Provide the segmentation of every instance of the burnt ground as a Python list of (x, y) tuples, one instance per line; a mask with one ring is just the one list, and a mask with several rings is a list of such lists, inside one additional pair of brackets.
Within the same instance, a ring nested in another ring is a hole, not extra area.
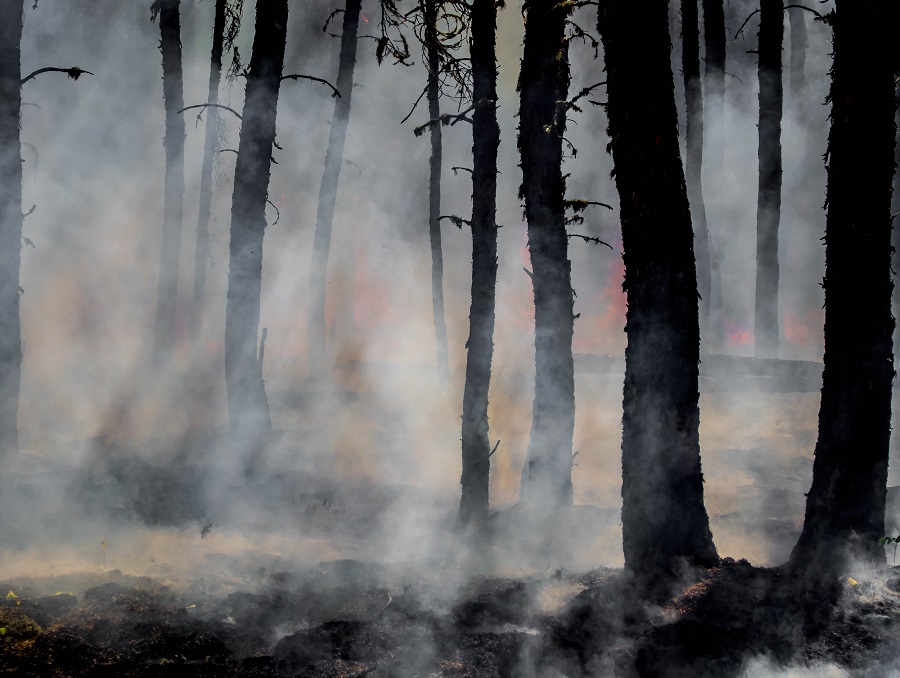
[(786, 574), (729, 560), (657, 607), (637, 608), (621, 570), (597, 570), (579, 576), (562, 570), (540, 576), (496, 579), (476, 578), (448, 587), (439, 568), (412, 576), (383, 565), (348, 560), (327, 562), (296, 572), (262, 572), (229, 593), (209, 594), (198, 582), (174, 584), (117, 571), (2, 582), (5, 597), (0, 613), (0, 672), (20, 676), (294, 676), (302, 677), (403, 676), (493, 677), (546, 676), (737, 676), (755, 658), (766, 657), (776, 664), (811, 665), (832, 662), (849, 675), (885, 676), (900, 667), (900, 566), (838, 584), (836, 604), (808, 612)]

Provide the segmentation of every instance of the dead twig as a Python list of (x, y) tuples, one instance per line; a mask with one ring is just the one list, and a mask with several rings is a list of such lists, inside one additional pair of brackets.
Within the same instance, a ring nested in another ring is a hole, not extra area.
[(33, 79), (40, 74), (50, 72), (59, 72), (66, 73), (70, 79), (77, 80), (82, 74), (93, 75), (93, 73), (82, 69), (78, 67), (65, 68), (53, 67), (44, 67), (31, 73), (20, 81), (20, 85), (23, 85), (27, 82)]
[(322, 78), (301, 74), (282, 75), (281, 80), (294, 80), (294, 81), (302, 79), (321, 83), (329, 87), (333, 91), (332, 97), (340, 98), (341, 95), (338, 89), (328, 81)]

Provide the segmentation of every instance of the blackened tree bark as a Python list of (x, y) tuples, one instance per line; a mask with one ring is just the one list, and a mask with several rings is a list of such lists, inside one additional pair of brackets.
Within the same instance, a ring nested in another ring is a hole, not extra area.
[(497, 233), (496, 214), (497, 162), (500, 134), (496, 111), (497, 92), (496, 33), (496, 0), (473, 0), (470, 12), (471, 43), (470, 48), (473, 85), (473, 203), (472, 221), (473, 253), (470, 322), (462, 419), (462, 463), (460, 521), (465, 524), (471, 521), (480, 523), (486, 518), (489, 506), (489, 487), (490, 453), (488, 415), (489, 390), (492, 365), (497, 271)]
[(791, 51), (790, 80), (791, 95), (794, 102), (802, 106), (804, 100), (806, 55), (808, 44), (808, 38), (806, 22), (806, 11), (800, 8), (790, 8), (789, 11)]
[(780, 222), (782, 183), (782, 160), (781, 131), (783, 104), (782, 58), (783, 28), (783, 0), (761, 0), (759, 40), (759, 110), (758, 143), (759, 174), (758, 179), (755, 323), (755, 357), (778, 358), (779, 330), (778, 305), (779, 280), (778, 235)]
[(519, 500), (537, 515), (544, 513), (549, 517), (572, 503), (572, 452), (575, 410), (572, 344), (574, 328), (573, 296), (564, 209), (565, 180), (561, 167), (570, 74), (567, 43), (564, 39), (565, 25), (571, 8), (554, 0), (526, 0), (523, 7), (526, 19), (523, 57), (518, 84), (520, 98), (518, 143), (523, 174), (521, 195), (524, 199), (535, 303), (535, 391), (531, 432)]
[(347, 0), (344, 12), (337, 81), (337, 87), (341, 95), (335, 98), (335, 105), (326, 154), (323, 176), (320, 186), (310, 277), (310, 293), (308, 327), (309, 364), (311, 372), (321, 374), (326, 366), (326, 325), (325, 310), (327, 279), (327, 269), (336, 199), (346, 137), (350, 119), (353, 78), (356, 59), (358, 26), (362, 0)]
[(22, 357), (20, 322), (20, 269), (23, 219), (22, 206), (22, 168), (20, 134), (21, 88), (21, 44), (24, 0), (9, 0), (0, 4), (0, 460), (18, 452), (17, 416), (20, 390)]
[(836, 0), (836, 10), (828, 16), (834, 30), (831, 100), (832, 108), (828, 152), (826, 205), (825, 348), (823, 382), (812, 484), (807, 500), (803, 531), (790, 559), (797, 568), (841, 568), (849, 557), (884, 563), (884, 552), (877, 539), (883, 537), (891, 412), (891, 388), (893, 376), (890, 247), (891, 243), (890, 187), (894, 170), (894, 73), (897, 66), (893, 30), (899, 15), (896, 4), (887, 0)]
[[(219, 109), (214, 105), (207, 108), (204, 151), (199, 202), (199, 210), (195, 249), (193, 295), (190, 319), (190, 335), (196, 347), (202, 333), (206, 270), (208, 254), (208, 232), (212, 198), (213, 167), (218, 144), (219, 128)], [(213, 38), (207, 103), (218, 104), (218, 93), (221, 77), (227, 0), (216, 0), (214, 18)]]
[(604, 47), (607, 74), (609, 130), (620, 204), (627, 299), (627, 340), (623, 408), (623, 536), (626, 567), (646, 583), (672, 571), (680, 560), (707, 566), (718, 560), (704, 504), (699, 442), (699, 332), (696, 279), (690, 210), (679, 152), (673, 76), (670, 61), (670, 41), (665, 0), (637, 3), (627, 0), (601, 0), (598, 25)]
[[(436, 339), (438, 372), (445, 378), (448, 373), (448, 349), (444, 309), (443, 282), (443, 260), (440, 221), (442, 153), (442, 133), (440, 124), (431, 124), (430, 129), (431, 150), (429, 188), (429, 233), (432, 263), (432, 285), (433, 317)], [(424, 33), (428, 67), (427, 95), (430, 120), (437, 121), (440, 117), (440, 72), (441, 68), (439, 38), (437, 30), (438, 10), (438, 0), (424, 0), (424, 16), (425, 28)]]
[[(705, 161), (708, 167), (707, 176), (722, 182), (725, 168), (724, 156), (725, 134), (725, 76), (726, 44), (724, 0), (702, 0), (705, 50), (704, 106), (706, 141)], [(721, 268), (720, 252), (716, 242), (716, 220), (722, 218), (724, 186), (713, 186), (713, 190), (707, 205), (710, 242), (710, 318), (707, 335), (703, 337), (706, 352), (719, 352), (724, 344), (724, 321), (722, 307)]]
[[(894, 252), (892, 270), (896, 272), (900, 269), (900, 136), (897, 137), (895, 149), (895, 170), (892, 189), (892, 204), (891, 208), (892, 220), (892, 244)], [(895, 318), (900, 317), (900, 285), (895, 285), (893, 292), (893, 314)], [(900, 135), (900, 86), (895, 91), (895, 123), (898, 129), (898, 135)], [(895, 326), (894, 345), (900, 345), (900, 334)], [(895, 82), (900, 82), (900, 70), (895, 75)], [(898, 359), (895, 354), (895, 365)]]
[(234, 182), (230, 247), (230, 265), (226, 309), (225, 338), (225, 371), (231, 431), (254, 440), (272, 429), (257, 341), (259, 325), (264, 232), (266, 227), (265, 213), (271, 160), (276, 131), (276, 113), (284, 62), (288, 11), (288, 0), (270, 0), (257, 6), (256, 28), (247, 79), (243, 117)]
[(164, 213), (154, 339), (154, 350), (156, 359), (160, 359), (175, 347), (177, 336), (176, 318), (178, 299), (178, 280), (185, 184), (184, 175), (184, 157), (185, 127), (184, 118), (179, 112), (184, 106), (182, 60), (182, 51), (180, 37), (180, 0), (158, 0), (154, 5), (154, 12), (158, 12), (161, 38), (160, 46), (163, 70), (163, 89), (165, 109), (165, 164)]
[(682, 28), (682, 67), (685, 90), (686, 112), (686, 155), (685, 168), (688, 194), (693, 221), (697, 264), (698, 291), (700, 298), (700, 313), (701, 337), (710, 335), (711, 269), (710, 242), (702, 185), (703, 139), (703, 101), (700, 74), (700, 45), (698, 0), (681, 0)]

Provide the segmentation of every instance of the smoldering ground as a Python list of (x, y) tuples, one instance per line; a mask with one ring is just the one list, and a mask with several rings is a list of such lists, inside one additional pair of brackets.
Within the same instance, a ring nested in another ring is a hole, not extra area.
[[(427, 144), (410, 130), (427, 116), (423, 107), (400, 125), (425, 83), (423, 67), (376, 66), (369, 39), (360, 43), (353, 108), (335, 219), (328, 317), (335, 367), (332, 384), (315, 383), (306, 375), (306, 289), (317, 193), (332, 105), (327, 88), (304, 82), (283, 85), (264, 256), (262, 325), (268, 328), (265, 370), (277, 435), (247, 475), (245, 451), (225, 431), (222, 347), (233, 153), (218, 155), (202, 351), (177, 353), (170, 364), (148, 366), (162, 217), (163, 123), (157, 29), (140, 3), (83, 4), (44, 0), (26, 14), (22, 70), (76, 64), (96, 74), (73, 83), (40, 78), (27, 85), (22, 122), (26, 206), (38, 206), (26, 221), (22, 269), (24, 365), (20, 411), (21, 455), (4, 465), (0, 506), (0, 577), (16, 595), (3, 609), (6, 627), (86, 674), (105, 664), (136, 673), (189, 668), (248, 674), (371, 675), (608, 675), (651, 647), (664, 662), (683, 634), (698, 638), (722, 626), (682, 624), (703, 596), (638, 614), (645, 622), (602, 621), (625, 598), (621, 567), (621, 373), (578, 373), (574, 521), (550, 549), (517, 522), (515, 504), (529, 434), (533, 377), (533, 307), (515, 147), (516, 82), (522, 30), (517, 6), (500, 13), (500, 270), (490, 420), (494, 443), (491, 539), (457, 533), (459, 418), (468, 311), (471, 239), (445, 221), (443, 233), (451, 379), (445, 386), (435, 375), (427, 237)], [(707, 505), (719, 553), (764, 567), (783, 563), (799, 533), (815, 443), (818, 393), (752, 390), (727, 372), (701, 381), (701, 434)], [(821, 298), (824, 173), (817, 159), (824, 150), (829, 35), (823, 26), (810, 26), (805, 114), (788, 94), (785, 122), (785, 198), (782, 246), (785, 332), (785, 357), (821, 360)], [(750, 353), (755, 206), (756, 98), (753, 55), (742, 55), (728, 84), (726, 177), (705, 177), (707, 190), (726, 194), (725, 213), (709, 215), (723, 254), (725, 316), (732, 329), (728, 351)], [(608, 241), (614, 251), (572, 240), (577, 352), (621, 354), (625, 341), (617, 213), (597, 209), (575, 230)], [(896, 652), (883, 638), (897, 621), (896, 584), (876, 574), (858, 576), (867, 590), (844, 590), (846, 648), (833, 643), (749, 662), (747, 675), (765, 675), (783, 662), (887, 667)], [(616, 204), (602, 107), (588, 107), (570, 127), (569, 196)], [(338, 43), (319, 30), (332, 7), (318, 2), (291, 5), (286, 71), (334, 78)], [(186, 105), (205, 102), (212, 3), (182, 3)], [(185, 341), (204, 122), (187, 111), (186, 194), (179, 310)], [(469, 175), (448, 169), (469, 164), (470, 131), (463, 125), (445, 128), (444, 214), (469, 215)], [(587, 45), (573, 49), (573, 92), (604, 79)], [(774, 632), (754, 634), (741, 606), (736, 609), (744, 634), (723, 647), (764, 656)], [(710, 577), (742, 586), (774, 578), (732, 563)], [(36, 655), (3, 653), (10, 667), (36, 672)], [(243, 80), (222, 90), (221, 102), (241, 111)], [(252, 39), (252, 2), (237, 43), (246, 59)], [(223, 148), (236, 147), (239, 122), (226, 114)], [(735, 55), (753, 47), (753, 25), (746, 42), (729, 42)], [(732, 3), (732, 22), (753, 10), (748, 3)], [(375, 7), (362, 7), (374, 35)], [(709, 672), (721, 657), (710, 650)]]

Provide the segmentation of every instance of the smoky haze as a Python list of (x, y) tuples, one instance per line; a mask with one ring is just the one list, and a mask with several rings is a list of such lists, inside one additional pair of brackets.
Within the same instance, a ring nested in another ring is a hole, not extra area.
[[(78, 66), (94, 73), (75, 82), (48, 73), (23, 88), (24, 211), (36, 206), (25, 222), (21, 277), (23, 371), (19, 421), (21, 454), (5, 468), (0, 507), (0, 570), (5, 576), (116, 568), (136, 574), (190, 579), (200, 567), (221, 579), (342, 559), (402, 563), (414, 577), (439, 563), (451, 584), (473, 575), (621, 566), (621, 369), (576, 372), (575, 513), (570, 545), (534, 563), (527, 537), (511, 527), (488, 555), (465, 552), (452, 529), (459, 496), (461, 410), (471, 275), (471, 235), (442, 220), (450, 382), (438, 380), (431, 304), (427, 187), (428, 141), (411, 130), (427, 120), (426, 101), (401, 125), (427, 81), (418, 45), (412, 45), (413, 66), (375, 63), (375, 40), (360, 38), (350, 121), (335, 213), (326, 305), (332, 378), (329, 385), (309, 378), (306, 356), (308, 279), (318, 192), (333, 106), (329, 88), (307, 80), (282, 82), (264, 251), (261, 327), (267, 328), (264, 373), (276, 434), (256, 476), (247, 478), (240, 451), (227, 435), (223, 335), (234, 153), (223, 151), (216, 161), (203, 335), (197, 356), (188, 349), (188, 322), (205, 119), (187, 110), (184, 219), (178, 299), (179, 349), (166, 365), (149, 365), (163, 212), (164, 127), (158, 26), (150, 23), (149, 1), (43, 0), (25, 8), (23, 74), (45, 66)], [(816, 438), (819, 386), (807, 392), (767, 392), (737, 372), (701, 378), (701, 445), (707, 509), (719, 554), (766, 566), (784, 561), (799, 535)], [(494, 362), (489, 413), (492, 445), (491, 502), (500, 524), (517, 499), (530, 428), (534, 378), (534, 314), (516, 154), (516, 88), (523, 31), (519, 2), (498, 14), (500, 156), (498, 184), (499, 262)], [(785, 74), (784, 179), (780, 242), (781, 358), (821, 362), (823, 352), (824, 194), (830, 32), (809, 20), (805, 92), (792, 92)], [(758, 16), (735, 39), (733, 32), (756, 5), (728, 2), (725, 175), (703, 177), (711, 233), (721, 257), (725, 352), (745, 357), (753, 354), (758, 93), (755, 54)], [(575, 305), (575, 353), (621, 356), (625, 349), (623, 275), (618, 210), (603, 107), (586, 104), (567, 130), (568, 197), (610, 203), (612, 211), (592, 206), (570, 231), (605, 240), (607, 247), (570, 239)], [(321, 31), (333, 4), (319, 0), (291, 3), (285, 72), (335, 79), (339, 40)], [(214, 2), (182, 2), (185, 105), (206, 102)], [(444, 127), (443, 214), (470, 217), (471, 175), (450, 168), (471, 166), (471, 126)], [(604, 79), (601, 54), (575, 40), (570, 49), (573, 94)], [(236, 46), (248, 63), (256, 3), (247, 5)], [(241, 112), (244, 79), (223, 83), (219, 102)], [(240, 122), (223, 110), (222, 149), (237, 149)], [(364, 0), (360, 35), (376, 36), (379, 14), (373, 0)], [(679, 20), (673, 15), (673, 69), (680, 73)], [(574, 18), (592, 32), (597, 18), (588, 7)], [(684, 96), (678, 84), (677, 102), (683, 131)], [(892, 459), (890, 485), (896, 485), (900, 466)], [(792, 49), (785, 17), (785, 64)], [(441, 100), (443, 111), (458, 110), (452, 99)], [(747, 675), (770, 675), (762, 663)]]

